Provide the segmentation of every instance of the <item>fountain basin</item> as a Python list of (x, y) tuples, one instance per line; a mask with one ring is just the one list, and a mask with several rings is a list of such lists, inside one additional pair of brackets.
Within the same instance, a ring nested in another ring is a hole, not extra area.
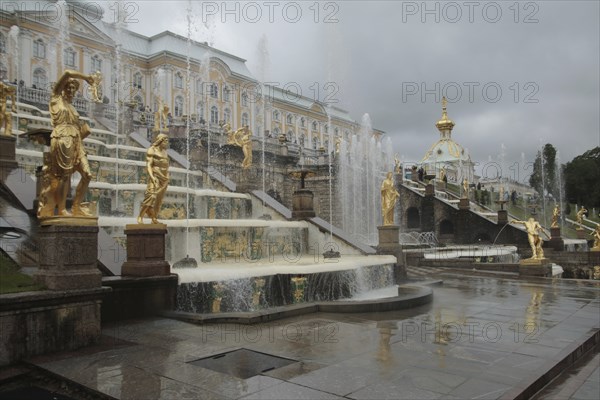
[(433, 297), (433, 290), (429, 287), (411, 284), (409, 285), (400, 285), (397, 296), (376, 299), (349, 301), (320, 301), (280, 306), (246, 312), (197, 313), (178, 311), (169, 311), (161, 314), (166, 317), (197, 324), (212, 323), (228, 323), (251, 324), (271, 321), (318, 312), (341, 313), (351, 313), (384, 312), (412, 308), (432, 303)]
[(312, 256), (305, 256), (293, 263), (287, 262), (282, 258), (272, 262), (212, 264), (194, 269), (179, 269), (175, 271), (179, 276), (179, 285), (177, 293), (177, 310), (194, 313), (255, 311), (261, 309), (309, 302), (348, 299), (359, 293), (392, 285), (395, 281), (394, 265), (397, 260), (392, 256), (364, 256), (344, 257), (336, 262), (328, 261), (317, 262)]

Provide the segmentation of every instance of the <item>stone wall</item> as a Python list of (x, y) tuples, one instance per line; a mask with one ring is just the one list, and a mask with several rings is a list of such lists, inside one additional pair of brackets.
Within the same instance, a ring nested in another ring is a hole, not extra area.
[(101, 314), (103, 323), (135, 318), (140, 318), (158, 315), (161, 312), (174, 309), (177, 289), (177, 276), (173, 274), (169, 276), (163, 276), (139, 278), (127, 277), (107, 277), (103, 278), (103, 285), (112, 288), (111, 292), (106, 293), (103, 299)]
[[(401, 232), (417, 231), (422, 232), (434, 231), (438, 240), (442, 243), (470, 244), (485, 243), (507, 244), (528, 246), (527, 233), (510, 225), (499, 224), (469, 210), (461, 210), (431, 195), (426, 195), (424, 191), (418, 193), (398, 183), (397, 188), (400, 194), (399, 208)], [(412, 221), (418, 225), (411, 225), (411, 214), (413, 215)], [(418, 213), (418, 219), (414, 219), (415, 213)]]
[(101, 301), (103, 294), (111, 289), (105, 288), (83, 290), (64, 291), (43, 291), (0, 295), (0, 366), (4, 366), (32, 356), (51, 352), (76, 349), (97, 343), (101, 333)]

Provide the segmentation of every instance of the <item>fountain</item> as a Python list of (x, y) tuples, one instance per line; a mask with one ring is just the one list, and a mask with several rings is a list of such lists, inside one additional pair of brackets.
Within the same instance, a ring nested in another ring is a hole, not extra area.
[[(381, 153), (381, 148), (372, 138), (371, 120), (369, 114), (363, 114), (360, 133), (352, 137), (351, 143), (342, 142), (341, 153), (337, 160), (340, 184), (338, 188), (338, 195), (340, 199), (343, 214), (341, 228), (350, 234), (357, 240), (369, 244), (374, 244), (378, 242), (376, 227), (380, 218), (381, 208), (378, 199), (379, 185), (385, 175), (393, 166), (390, 149), (386, 149), (383, 157)], [(359, 209), (364, 211), (364, 221), (359, 221), (353, 211)]]

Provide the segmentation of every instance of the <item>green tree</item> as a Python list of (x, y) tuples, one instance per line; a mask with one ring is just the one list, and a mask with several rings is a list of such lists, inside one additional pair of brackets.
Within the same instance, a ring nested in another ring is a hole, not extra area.
[(556, 150), (553, 145), (548, 143), (543, 147), (542, 151), (538, 151), (536, 158), (534, 162), (532, 175), (530, 176), (529, 183), (542, 197), (544, 195), (543, 190), (550, 194), (555, 198), (558, 198), (559, 194), (556, 173)]
[(600, 147), (597, 147), (576, 157), (565, 165), (564, 172), (566, 195), (569, 202), (587, 206), (588, 207), (600, 207)]

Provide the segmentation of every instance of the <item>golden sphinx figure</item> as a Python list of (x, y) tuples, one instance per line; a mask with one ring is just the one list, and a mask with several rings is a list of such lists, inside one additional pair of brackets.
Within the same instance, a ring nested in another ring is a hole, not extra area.
[[(53, 217), (56, 207), (58, 216), (67, 217), (92, 217), (86, 207), (82, 206), (82, 201), (91, 179), (91, 173), (83, 143), (83, 139), (91, 133), (90, 128), (87, 123), (80, 121), (78, 111), (72, 106), (72, 101), (80, 86), (79, 80), (84, 80), (93, 87), (99, 87), (99, 74), (87, 75), (76, 71), (66, 70), (58, 80), (54, 87), (49, 105), (49, 109), (53, 128), (51, 135), (50, 153), (43, 167), (42, 186), (37, 214), (39, 218)], [(78, 172), (81, 177), (73, 201), (71, 213), (66, 210), (66, 201), (70, 187), (70, 179), (74, 172)]]
[(397, 201), (399, 194), (395, 188), (392, 172), (388, 172), (386, 178), (383, 182), (381, 186), (381, 195), (382, 213), (383, 225), (385, 226), (394, 225), (394, 211)]
[(162, 133), (157, 135), (155, 140), (147, 151), (146, 158), (146, 167), (148, 175), (147, 184), (145, 195), (140, 208), (140, 212), (137, 218), (138, 224), (143, 224), (143, 218), (146, 216), (150, 217), (153, 224), (158, 224), (158, 217), (169, 182), (169, 171), (168, 173), (169, 161), (167, 152), (168, 144), (168, 136)]
[(17, 112), (16, 103), (16, 88), (13, 86), (4, 84), (3, 82), (0, 82), (0, 130), (4, 127), (4, 135), (11, 136), (12, 134), (12, 115), (10, 111), (7, 111), (7, 104), (9, 97), (11, 100), (11, 105), (12, 103), (11, 111), (15, 113)]

